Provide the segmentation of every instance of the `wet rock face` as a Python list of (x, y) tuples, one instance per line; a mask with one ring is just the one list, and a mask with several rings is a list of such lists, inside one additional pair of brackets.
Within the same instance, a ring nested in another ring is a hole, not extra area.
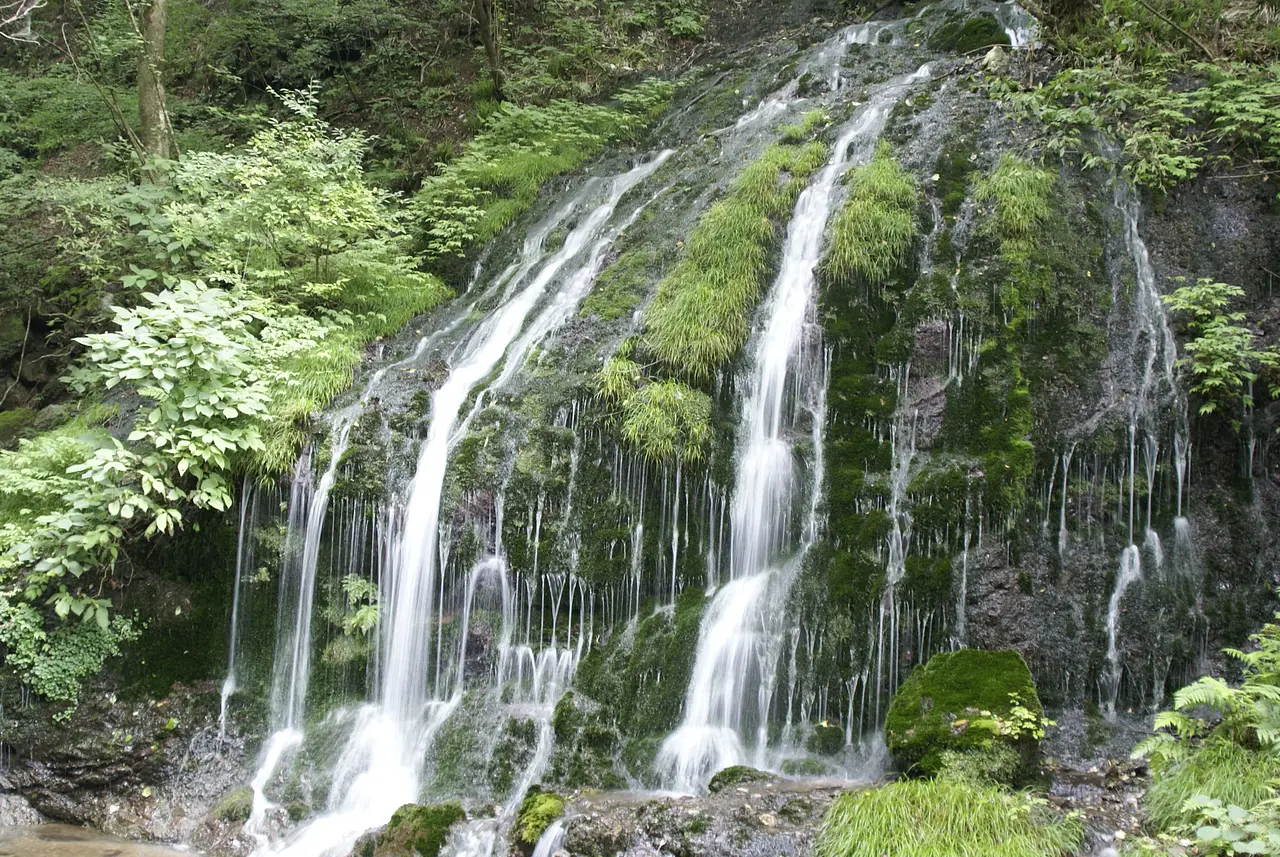
[(215, 846), (224, 854), (248, 850), (233, 843), (241, 821), (216, 818), (212, 811), (221, 797), (247, 778), (244, 741), (236, 736), (218, 737), (216, 687), (208, 683), (191, 687), (177, 687), (164, 699), (147, 702), (124, 702), (100, 687), (86, 692), (79, 709), (65, 725), (52, 720), (53, 709), (37, 703), (26, 708), (5, 705), (0, 734), (11, 761), (0, 780), (0, 826), (32, 823), (45, 820), (92, 827), (125, 838), (176, 842), (191, 840), (202, 847)]
[(566, 808), (567, 826), (564, 850), (571, 854), (606, 854), (633, 857), (702, 855), (706, 857), (773, 857), (808, 854), (813, 836), (830, 804), (843, 788), (818, 784), (801, 784), (773, 778), (726, 787), (716, 794), (702, 797), (657, 798), (627, 793), (605, 794), (575, 801)]

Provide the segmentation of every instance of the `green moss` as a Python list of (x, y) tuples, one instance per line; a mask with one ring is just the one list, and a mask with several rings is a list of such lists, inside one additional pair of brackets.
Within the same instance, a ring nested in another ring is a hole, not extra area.
[(37, 413), (33, 410), (26, 408), (18, 408), (6, 411), (0, 411), (0, 448), (11, 448), (16, 445), (19, 440), (29, 435), (30, 431), (35, 427)]
[(838, 797), (827, 814), (814, 844), (815, 857), (956, 857), (1058, 857), (1076, 852), (1083, 839), (1083, 827), (1076, 818), (1059, 816), (1045, 804), (1027, 795), (952, 780), (902, 781)]
[(726, 789), (733, 788), (750, 783), (764, 781), (771, 778), (768, 773), (743, 765), (737, 765), (723, 769), (715, 774), (709, 782), (707, 787), (710, 794), (716, 794)]
[(798, 145), (813, 137), (817, 132), (829, 123), (829, 118), (823, 110), (814, 110), (806, 113), (797, 124), (783, 125), (780, 129), (782, 142), (789, 144)]
[(817, 725), (812, 727), (812, 730), (806, 742), (806, 747), (809, 751), (817, 754), (830, 756), (839, 753), (845, 746), (844, 730), (838, 727), (827, 725)]
[(218, 821), (233, 822), (242, 822), (248, 819), (252, 808), (253, 798), (253, 789), (249, 786), (241, 786), (233, 789), (225, 795), (210, 812), (210, 817)]
[(1188, 819), (1181, 811), (1186, 800), (1199, 794), (1221, 800), (1224, 805), (1235, 805), (1247, 809), (1273, 797), (1272, 783), (1280, 778), (1280, 758), (1273, 754), (1258, 753), (1227, 741), (1215, 740), (1196, 750), (1184, 759), (1156, 772), (1143, 804), (1145, 818), (1158, 830), (1171, 831), (1178, 825), (1187, 823)]
[(434, 805), (406, 804), (398, 809), (382, 832), (377, 836), (376, 843), (369, 857), (436, 857), (445, 843), (449, 830), (453, 825), (466, 820), (466, 813), (457, 801)]
[(982, 749), (1001, 743), (1017, 748), (1026, 768), (1033, 760), (1039, 743), (1029, 735), (1007, 737), (998, 730), (994, 717), (1007, 717), (1017, 698), (1022, 706), (1039, 716), (1043, 711), (1029, 671), (1020, 654), (1010, 651), (962, 650), (934, 655), (924, 666), (914, 671), (895, 696), (886, 719), (886, 738), (895, 762), (905, 771), (933, 776), (943, 769), (943, 752)]
[(939, 27), (928, 37), (927, 45), (930, 50), (947, 53), (964, 54), (986, 47), (997, 45), (1008, 47), (1010, 43), (1009, 36), (994, 16), (987, 14), (979, 14), (962, 21), (953, 19)]
[(535, 844), (549, 825), (564, 814), (565, 799), (556, 793), (533, 791), (523, 799), (516, 821), (519, 841), (528, 845)]
[(660, 253), (655, 249), (643, 248), (624, 253), (601, 273), (587, 298), (583, 302), (580, 314), (582, 318), (595, 318), (601, 321), (611, 321), (633, 311), (648, 292), (651, 282), (657, 279), (656, 274), (660, 261)]
[(709, 379), (719, 367), (732, 358), (747, 339), (752, 312), (767, 278), (767, 259), (779, 232), (779, 222), (785, 217), (811, 174), (826, 162), (827, 146), (815, 142), (802, 146), (774, 145), (735, 179), (727, 196), (716, 203), (701, 217), (691, 233), (683, 256), (661, 284), (645, 318), (647, 347), (672, 372), (696, 379)]

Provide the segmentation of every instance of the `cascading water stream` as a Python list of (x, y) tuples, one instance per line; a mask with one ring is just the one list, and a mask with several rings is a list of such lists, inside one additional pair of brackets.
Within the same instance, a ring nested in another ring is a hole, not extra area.
[[(531, 349), (568, 319), (592, 283), (605, 250), (625, 225), (608, 225), (623, 195), (653, 174), (672, 153), (667, 151), (609, 181), (606, 197), (572, 229), (561, 248), (541, 262), (527, 261), (497, 281), (505, 286), (504, 301), (480, 322), (456, 355), (448, 376), (432, 396), (429, 429), (396, 531), (389, 581), (385, 582), (380, 634), (378, 703), (362, 709), (334, 771), (327, 813), (309, 822), (284, 841), (258, 850), (301, 857), (348, 852), (361, 832), (384, 823), (399, 806), (418, 800), (425, 754), (436, 732), (458, 706), (462, 694), (463, 668), (432, 673), (434, 627), (442, 626), (444, 604), (438, 600), (444, 567), (440, 516), (441, 496), (450, 450), (465, 433), (470, 418), (480, 409), (485, 389), (492, 389), (509, 379)], [(261, 795), (280, 756), (269, 743), (254, 788)], [(498, 377), (480, 391), (465, 419), (462, 406), (505, 360)], [(545, 300), (553, 282), (558, 284), (541, 313), (526, 325), (533, 310)], [(335, 451), (345, 439), (345, 432), (335, 437)], [(510, 634), (508, 618), (504, 614), (504, 634)], [(465, 633), (459, 643), (465, 660)], [(322, 520), (307, 529), (318, 533)], [(541, 237), (532, 251), (541, 251)]]
[[(815, 269), (821, 257), (824, 233), (840, 176), (849, 165), (867, 161), (893, 107), (910, 85), (928, 77), (928, 64), (911, 75), (897, 78), (878, 90), (839, 135), (831, 159), (797, 201), (784, 246), (780, 270), (762, 313), (764, 322), (755, 339), (753, 374), (742, 404), (743, 441), (737, 462), (731, 511), (730, 580), (714, 596), (703, 619), (681, 726), (664, 740), (655, 763), (667, 787), (688, 793), (697, 790), (718, 770), (747, 760), (744, 738), (751, 741), (754, 764), (766, 766), (767, 720), (783, 628), (786, 594), (805, 552), (815, 539), (822, 470), (821, 457), (825, 385), (820, 328), (815, 322)], [(797, 482), (790, 433), (800, 408), (811, 411), (816, 462), (810, 475), (811, 493), (797, 545), (791, 524)]]
[[(1119, 644), (1120, 618), (1124, 593), (1132, 584), (1142, 579), (1142, 556), (1144, 548), (1157, 572), (1164, 561), (1158, 533), (1153, 529), (1151, 504), (1158, 459), (1160, 434), (1165, 423), (1164, 414), (1173, 411), (1173, 467), (1177, 481), (1176, 535), (1189, 537), (1190, 528), (1184, 516), (1184, 481), (1189, 465), (1189, 422), (1186, 399), (1178, 384), (1176, 372), (1177, 349), (1140, 226), (1140, 202), (1131, 185), (1115, 175), (1113, 203), (1123, 222), (1125, 247), (1133, 263), (1133, 334), (1130, 352), (1136, 362), (1136, 394), (1129, 401), (1128, 504), (1129, 543), (1121, 555), (1107, 614), (1107, 671), (1100, 681), (1103, 711), (1111, 718), (1115, 715), (1124, 668)], [(1135, 507), (1139, 437), (1142, 441), (1148, 495), (1142, 549), (1135, 540)]]

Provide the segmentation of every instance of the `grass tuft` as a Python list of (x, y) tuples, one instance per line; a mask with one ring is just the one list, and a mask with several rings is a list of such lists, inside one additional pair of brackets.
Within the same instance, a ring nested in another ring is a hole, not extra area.
[(840, 796), (828, 812), (814, 846), (815, 857), (1043, 857), (1056, 857), (1074, 852), (1081, 843), (1083, 831), (1079, 820), (1055, 814), (1042, 799), (989, 786), (941, 779), (903, 781)]
[(1185, 758), (1157, 771), (1144, 799), (1144, 815), (1157, 830), (1169, 831), (1188, 820), (1182, 810), (1185, 802), (1198, 794), (1221, 800), (1224, 805), (1234, 805), (1248, 809), (1274, 796), (1270, 783), (1280, 779), (1280, 754), (1255, 752), (1228, 741), (1216, 740), (1206, 744)]
[(870, 162), (851, 171), (849, 178), (849, 198), (834, 223), (826, 266), (831, 275), (842, 281), (861, 279), (871, 285), (883, 285), (909, 256), (917, 232), (914, 215), (917, 198), (917, 187), (914, 178), (904, 170), (893, 156), (888, 144), (881, 142)]
[(691, 232), (685, 252), (670, 274), (661, 283), (646, 316), (648, 348), (671, 372), (704, 381), (733, 357), (747, 340), (752, 312), (764, 286), (768, 258), (777, 230), (775, 220), (787, 214), (810, 176), (824, 164), (829, 150), (825, 144), (813, 142), (801, 147), (775, 144), (738, 176), (726, 196), (705, 213)]

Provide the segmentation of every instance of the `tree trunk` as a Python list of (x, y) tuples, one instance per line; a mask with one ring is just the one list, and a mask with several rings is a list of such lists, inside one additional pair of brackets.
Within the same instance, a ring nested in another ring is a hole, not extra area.
[(147, 157), (167, 160), (173, 156), (174, 146), (173, 133), (167, 108), (162, 72), (167, 12), (167, 0), (151, 0), (142, 10), (139, 26), (143, 44), (138, 66), (140, 141)]
[(481, 38), (486, 54), (489, 73), (493, 88), (495, 101), (504, 101), (504, 80), (502, 65), (497, 0), (474, 0), (475, 16), (481, 32)]

